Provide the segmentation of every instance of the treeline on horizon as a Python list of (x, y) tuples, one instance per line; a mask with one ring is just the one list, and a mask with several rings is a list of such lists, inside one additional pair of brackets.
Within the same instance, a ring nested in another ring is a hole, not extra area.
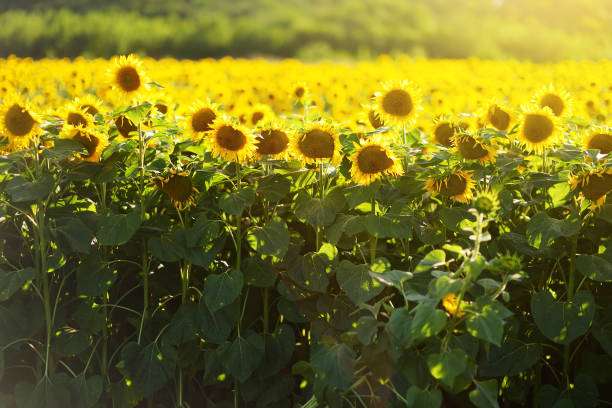
[(19, 0), (0, 0), (0, 58), (13, 54), (22, 57), (105, 57), (132, 52), (153, 57), (197, 58), (230, 56), (241, 57), (294, 57), (310, 60), (325, 58), (339, 59), (370, 58), (379, 54), (404, 54), (434, 58), (459, 58), (472, 56), (494, 59), (511, 58), (538, 62), (571, 59), (600, 59), (612, 57), (612, 1), (606, 0), (417, 0), (405, 1), (383, 0), (236, 0), (229, 2), (206, 0), (109, 0), (102, 2), (91, 0)]

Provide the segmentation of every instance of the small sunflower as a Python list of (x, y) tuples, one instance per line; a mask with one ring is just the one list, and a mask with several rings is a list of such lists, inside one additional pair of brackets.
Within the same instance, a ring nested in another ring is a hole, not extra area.
[(362, 145), (355, 144), (356, 151), (349, 157), (352, 163), (351, 170), (351, 177), (355, 183), (362, 184), (369, 184), (382, 177), (383, 173), (387, 173), (393, 176), (398, 176), (402, 174), (402, 168), (400, 163), (394, 156), (387, 146), (381, 140), (380, 135), (375, 135), (361, 144)]
[(291, 88), (290, 92), (290, 96), (292, 100), (303, 105), (309, 97), (310, 93), (309, 89), (305, 82), (295, 83)]
[(125, 115), (114, 118), (114, 123), (120, 136), (124, 139), (129, 139), (138, 136), (133, 133), (138, 131), (138, 127), (129, 119)]
[(59, 115), (60, 118), (63, 119), (65, 124), (80, 127), (88, 128), (94, 125), (94, 119), (91, 114), (87, 113), (86, 109), (81, 107), (77, 100), (70, 103), (66, 106), (61, 109)]
[(243, 162), (248, 160), (256, 151), (255, 138), (244, 126), (233, 123), (227, 116), (221, 116), (216, 118), (211, 126), (211, 130), (207, 132), (206, 137), (207, 142), (214, 156), (219, 156), (228, 161), (232, 161)]
[(572, 99), (567, 91), (562, 89), (557, 89), (551, 84), (540, 89), (534, 96), (532, 102), (541, 108), (548, 107), (556, 117), (567, 116), (570, 114), (573, 103)]
[(545, 147), (554, 144), (557, 140), (557, 134), (559, 131), (559, 123), (558, 119), (548, 107), (542, 108), (531, 106), (524, 109), (520, 122), (520, 127), (516, 138), (531, 152), (542, 153)]
[(385, 126), (385, 124), (378, 114), (374, 109), (373, 106), (367, 105), (363, 105), (364, 110), (360, 114), (360, 118), (359, 123), (365, 125), (369, 124), (373, 129), (377, 129), (381, 127)]
[(374, 110), (385, 124), (403, 124), (409, 126), (413, 126), (419, 113), (422, 109), (421, 92), (412, 84), (406, 81), (392, 82), (383, 83), (382, 91), (376, 93), (374, 97), (375, 104)]
[(449, 175), (441, 179), (429, 178), (426, 182), (425, 189), (433, 195), (440, 194), (447, 196), (458, 202), (467, 203), (471, 200), (474, 186), (474, 182), (471, 176), (471, 172), (462, 170), (458, 170), (450, 173)]
[(4, 97), (2, 105), (0, 105), (0, 131), (2, 136), (8, 138), (8, 151), (18, 151), (28, 146), (32, 137), (38, 132), (38, 122), (37, 117), (32, 111), (29, 103), (17, 93), (11, 93)]
[(154, 182), (163, 193), (167, 195), (178, 210), (184, 210), (187, 208), (196, 204), (195, 195), (200, 193), (192, 184), (191, 180), (186, 172), (177, 172), (172, 169), (167, 177), (158, 177)]
[(86, 128), (82, 126), (75, 126), (67, 123), (62, 129), (62, 136), (65, 138), (71, 139), (76, 141), (83, 145), (87, 151), (87, 154), (79, 154), (79, 157), (83, 160), (95, 163), (99, 162), (100, 156), (109, 143), (107, 137), (93, 128)]
[(293, 139), (291, 148), (294, 156), (300, 158), (306, 163), (313, 163), (326, 160), (335, 165), (341, 160), (341, 147), (338, 135), (334, 127), (324, 122), (316, 122), (307, 125), (305, 129)]
[(107, 77), (113, 88), (117, 91), (125, 98), (132, 100), (140, 94), (148, 89), (147, 84), (149, 81), (142, 68), (142, 62), (133, 54), (117, 57), (114, 60), (114, 66), (107, 71)]
[(254, 127), (261, 123), (275, 119), (274, 118), (274, 113), (271, 108), (267, 105), (263, 104), (257, 104), (248, 111), (244, 118), (244, 123), (245, 125)]
[(612, 150), (612, 133), (609, 129), (601, 128), (595, 128), (588, 133), (586, 139), (584, 142), (584, 149), (599, 149), (601, 154), (609, 154)]
[(212, 125), (218, 115), (217, 109), (218, 109), (216, 104), (209, 102), (196, 101), (191, 107), (188, 114), (184, 120), (184, 125), (188, 133), (192, 135), (192, 140), (199, 140), (208, 132), (212, 130)]
[(494, 217), (499, 210), (500, 206), (499, 200), (497, 194), (490, 190), (483, 190), (476, 193), (472, 201), (472, 206), (479, 212), (489, 217)]
[(478, 159), (481, 163), (494, 162), (496, 155), (496, 150), (492, 147), (482, 142), (477, 140), (470, 134), (465, 133), (463, 134), (459, 134), (453, 137), (454, 145), (464, 158), (470, 160)]
[(82, 109), (84, 109), (87, 114), (94, 116), (97, 114), (102, 113), (103, 102), (94, 95), (88, 94), (83, 97), (75, 98), (74, 103), (77, 106)]
[(289, 133), (281, 126), (275, 123), (265, 125), (258, 130), (258, 134), (256, 138), (256, 154), (261, 158), (265, 157), (280, 158), (286, 158), (288, 154), (288, 150), (290, 143)]
[[(442, 299), (442, 305), (447, 312), (452, 316), (457, 312), (458, 306), (458, 299), (456, 294), (452, 293), (447, 293)], [(466, 314), (461, 310), (457, 316), (461, 317)], [(464, 304), (462, 300), (462, 309)]]
[(509, 130), (513, 120), (513, 115), (511, 110), (507, 108), (496, 103), (490, 103), (486, 109), (486, 111), (482, 116), (485, 125), (490, 125), (494, 128), (499, 131), (505, 131)]
[(598, 171), (594, 170), (587, 172), (582, 172), (570, 176), (569, 181), (573, 190), (579, 190), (581, 195), (582, 196), (592, 202), (591, 208), (601, 206), (605, 202), (606, 196), (612, 189), (612, 169), (607, 170), (602, 170)]
[(431, 130), (431, 135), (430, 139), (432, 143), (447, 147), (453, 147), (453, 137), (455, 133), (455, 129), (453, 124), (450, 120), (442, 119), (436, 119)]

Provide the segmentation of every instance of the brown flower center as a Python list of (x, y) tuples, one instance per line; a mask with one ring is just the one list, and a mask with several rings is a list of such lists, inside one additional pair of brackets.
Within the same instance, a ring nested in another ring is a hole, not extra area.
[(408, 92), (401, 89), (393, 89), (385, 94), (382, 100), (382, 106), (384, 111), (392, 116), (403, 117), (408, 115), (412, 112), (413, 108), (413, 104), (412, 99)]
[(334, 151), (334, 139), (331, 134), (323, 130), (317, 129), (313, 129), (302, 136), (298, 143), (299, 151), (305, 156), (312, 159), (332, 158)]
[(458, 144), (458, 148), (464, 158), (469, 159), (479, 159), (485, 157), (489, 152), (482, 144), (478, 142), (472, 137), (469, 136), (462, 139)]
[(295, 89), (294, 92), (295, 97), (300, 98), (302, 98), (303, 97), (305, 93), (305, 89), (304, 88), (300, 86)]
[(592, 136), (588, 142), (587, 149), (599, 149), (601, 154), (609, 154), (612, 150), (612, 134), (599, 133)]
[(537, 144), (545, 141), (553, 135), (554, 127), (552, 120), (546, 116), (541, 114), (527, 114), (525, 118), (524, 129), (524, 136), (527, 141)]
[(137, 131), (137, 127), (131, 120), (124, 116), (119, 116), (121, 117), (116, 118), (114, 122), (120, 135), (126, 138), (131, 137), (129, 133)]
[(6, 114), (4, 119), (6, 128), (12, 135), (17, 136), (23, 136), (29, 133), (33, 127), (35, 123), (35, 121), (32, 117), (29, 112), (17, 104), (13, 104), (8, 110)]
[(368, 118), (370, 123), (374, 129), (377, 129), (383, 126), (384, 126), (384, 124), (377, 113), (373, 110), (368, 111)]
[(187, 201), (190, 197), (192, 192), (192, 184), (190, 178), (184, 175), (178, 174), (174, 174), (169, 177), (168, 180), (162, 183), (162, 191), (166, 194), (172, 199), (178, 202), (183, 202)]
[(253, 113), (251, 117), (251, 121), (252, 125), (256, 125), (262, 118), (263, 120), (264, 115), (262, 112), (258, 111), (257, 111)]
[(166, 114), (168, 110), (168, 107), (164, 104), (155, 104), (155, 108), (162, 114)]
[(211, 130), (211, 125), (216, 118), (216, 114), (212, 109), (208, 108), (202, 108), (195, 112), (192, 117), (191, 122), (194, 132), (203, 132)]
[(434, 138), (437, 143), (443, 146), (450, 147), (452, 146), (452, 141), (451, 139), (454, 134), (454, 129), (449, 122), (441, 122), (434, 128)]
[(588, 181), (581, 186), (581, 190), (584, 196), (588, 199), (592, 201), (596, 201), (607, 194), (608, 192), (612, 190), (612, 174), (594, 174), (589, 176)]
[(95, 115), (99, 113), (98, 109), (95, 106), (87, 104), (86, 105), (82, 105), (81, 108), (85, 110), (86, 113), (93, 115)]
[(393, 166), (393, 160), (389, 158), (386, 151), (383, 147), (374, 145), (375, 146), (366, 146), (360, 151), (357, 157), (356, 164), (361, 172), (367, 174), (376, 174), (387, 170)]
[(126, 66), (119, 68), (116, 74), (116, 81), (119, 86), (123, 91), (127, 92), (131, 92), (135, 91), (139, 89), (141, 84), (140, 76), (135, 68), (131, 66)]
[(95, 136), (91, 134), (79, 131), (77, 131), (72, 137), (72, 139), (78, 142), (83, 145), (86, 149), (88, 153), (87, 155), (81, 155), (85, 158), (89, 158), (95, 153), (96, 149), (99, 144), (99, 139)]
[(88, 123), (87, 119), (81, 114), (76, 112), (70, 112), (68, 114), (66, 122), (71, 125), (76, 126), (82, 126), (87, 127)]
[(491, 106), (488, 111), (488, 117), (490, 122), (492, 126), (498, 130), (503, 131), (507, 130), (509, 126), (510, 122), (510, 115), (506, 112), (497, 106)]
[(217, 130), (216, 135), (216, 140), (219, 146), (224, 149), (232, 151), (238, 151), (244, 147), (247, 141), (247, 139), (243, 132), (240, 131), (229, 125), (224, 125)]
[(540, 107), (549, 107), (553, 112), (556, 116), (560, 116), (563, 112), (565, 108), (565, 105), (562, 99), (557, 95), (550, 93), (543, 95), (540, 101)]
[(261, 132), (261, 136), (262, 137), (258, 138), (259, 142), (257, 146), (257, 153), (261, 155), (273, 155), (282, 153), (286, 150), (289, 142), (289, 138), (283, 131), (275, 129), (266, 129)]
[(451, 174), (441, 183), (440, 188), (440, 193), (444, 195), (450, 196), (454, 196), (461, 195), (465, 193), (467, 188), (467, 180), (463, 176), (456, 174)]

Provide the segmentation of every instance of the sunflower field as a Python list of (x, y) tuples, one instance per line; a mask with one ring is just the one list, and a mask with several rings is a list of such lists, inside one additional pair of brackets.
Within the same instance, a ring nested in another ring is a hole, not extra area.
[(231, 59), (191, 61), (142, 59), (132, 55), (107, 60), (2, 59), (0, 68), (0, 408), (126, 407), (311, 408), (369, 407), (591, 407), (612, 405), (612, 200), (612, 62), (530, 63), (381, 57), (358, 63), (305, 63), (295, 60)]

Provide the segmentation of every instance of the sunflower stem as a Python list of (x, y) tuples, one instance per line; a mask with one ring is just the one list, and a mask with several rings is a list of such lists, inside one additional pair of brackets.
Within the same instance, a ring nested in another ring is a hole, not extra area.
[[(572, 303), (574, 298), (576, 271), (576, 259), (577, 245), (578, 233), (571, 238), (570, 251), (570, 265), (569, 280), (567, 286), (567, 297), (568, 303)], [(566, 383), (567, 389), (570, 389), (571, 380), (570, 375), (570, 363), (571, 343), (564, 345), (563, 364), (563, 368), (566, 379)]]
[[(377, 240), (377, 238), (373, 235), (371, 235), (370, 240), (370, 264), (373, 265), (376, 258)], [(376, 205), (375, 196), (374, 194), (371, 198), (371, 211), (372, 215), (376, 216)]]
[[(141, 270), (143, 281), (143, 311), (140, 324), (138, 338), (138, 344), (140, 344), (145, 320), (148, 320), (149, 308), (149, 304), (148, 255), (146, 239), (142, 238)], [(140, 197), (140, 220), (141, 224), (145, 221), (146, 215), (144, 191), (145, 185), (145, 152), (144, 135), (141, 126), (141, 122), (138, 123), (139, 147), (140, 171), (140, 183), (139, 187)]]

